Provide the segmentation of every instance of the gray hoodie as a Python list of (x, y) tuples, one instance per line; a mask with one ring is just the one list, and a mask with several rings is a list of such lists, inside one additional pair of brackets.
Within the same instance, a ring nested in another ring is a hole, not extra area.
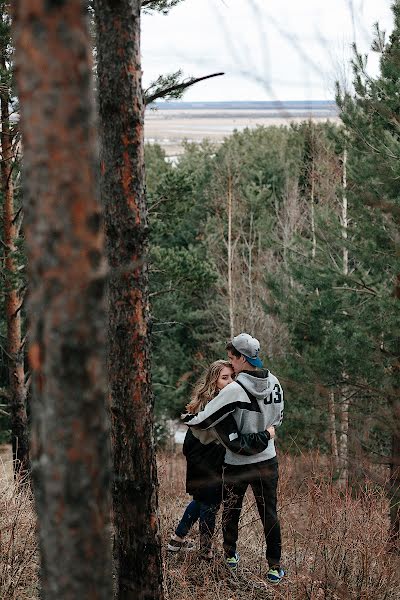
[[(281, 424), (283, 416), (283, 391), (277, 378), (267, 370), (240, 372), (235, 381), (226, 386), (217, 396), (206, 405), (205, 409), (195, 416), (185, 415), (184, 420), (188, 426), (206, 430), (214, 426), (218, 436), (218, 431), (224, 424), (224, 420), (228, 414), (232, 414), (237, 424), (237, 428), (242, 434), (259, 432), (272, 425), (276, 427)], [(249, 456), (239, 455), (226, 448), (225, 463), (232, 465), (242, 465), (255, 463), (271, 459), (276, 456), (274, 441), (270, 440), (266, 449), (261, 452)], [(230, 436), (237, 434), (231, 432)]]

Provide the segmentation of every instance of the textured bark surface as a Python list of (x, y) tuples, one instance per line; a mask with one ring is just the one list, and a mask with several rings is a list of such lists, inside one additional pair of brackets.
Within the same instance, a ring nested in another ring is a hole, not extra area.
[(111, 271), (109, 290), (110, 315), (109, 336), (109, 375), (111, 394), (115, 476), (114, 495), (115, 552), (117, 567), (117, 595), (120, 600), (162, 599), (161, 560), (157, 496), (157, 477), (153, 437), (153, 398), (151, 389), (149, 355), (149, 320), (146, 254), (147, 238), (147, 215), (144, 185), (144, 149), (143, 130), (144, 108), (141, 80), (140, 49), (140, 0), (96, 0), (95, 7), (97, 32), (99, 108), (102, 132), (102, 195), (105, 208), (105, 221), (108, 255)]
[[(7, 327), (7, 344), (9, 379), (11, 426), (14, 471), (22, 476), (29, 472), (29, 450), (28, 429), (26, 407), (26, 393), (24, 359), (21, 330), (21, 308), (22, 300), (14, 280), (16, 276), (18, 266), (15, 257), (16, 245), (18, 234), (15, 222), (14, 195), (12, 172), (13, 159), (12, 134), (10, 130), (9, 107), (9, 92), (6, 87), (1, 92), (1, 185), (3, 197), (3, 220), (4, 242), (5, 272), (5, 296)], [(6, 47), (2, 46), (0, 52), (0, 66), (6, 74)], [(3, 22), (6, 15), (1, 15)]]
[(46, 599), (111, 599), (112, 595), (110, 516), (110, 478), (111, 472), (104, 359), (105, 325), (104, 291), (106, 276), (100, 206), (96, 186), (97, 156), (93, 104), (91, 53), (86, 15), (86, 3), (82, 0), (15, 0), (13, 5), (16, 72), (21, 108), (21, 124), (24, 152), (24, 175), (26, 207), (25, 228), (28, 256), (30, 293), (29, 299), (30, 337), (29, 359), (33, 375), (33, 390), (31, 451), (34, 491), (38, 516), (42, 574), (42, 597)]
[[(342, 386), (341, 390), (340, 411), (339, 415), (340, 427), (340, 431), (338, 443), (338, 463), (339, 469), (338, 486), (342, 489), (346, 489), (348, 482), (348, 470), (349, 452), (348, 445), (349, 423), (349, 407), (350, 409), (349, 392), (347, 386)], [(347, 379), (346, 374), (343, 374), (343, 380)]]
[(338, 449), (336, 427), (335, 402), (334, 392), (330, 390), (328, 400), (328, 425), (329, 433), (331, 448), (331, 454), (333, 462), (335, 468), (337, 468), (338, 462)]

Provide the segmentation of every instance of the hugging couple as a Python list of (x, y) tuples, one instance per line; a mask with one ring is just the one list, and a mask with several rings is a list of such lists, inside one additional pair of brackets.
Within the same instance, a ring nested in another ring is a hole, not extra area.
[(187, 463), (186, 491), (193, 496), (168, 544), (168, 551), (194, 550), (194, 543), (186, 537), (193, 524), (199, 519), (201, 557), (207, 560), (212, 558), (212, 538), (215, 528), (216, 515), (222, 501), (223, 505), (222, 525), (225, 560), (230, 570), (236, 572), (240, 557), (236, 550), (239, 520), (246, 489), (251, 486), (264, 529), (268, 567), (266, 578), (271, 584), (278, 584), (284, 575), (281, 565), (281, 534), (276, 505), (277, 501), (278, 463), (274, 444), (275, 428), (281, 424), (283, 415), (283, 391), (277, 378), (265, 368), (259, 356), (260, 346), (258, 340), (245, 332), (234, 337), (226, 346), (228, 361), (219, 360), (211, 364), (194, 389), (191, 401), (186, 407), (187, 413), (181, 417), (189, 428), (184, 441), (183, 450)]

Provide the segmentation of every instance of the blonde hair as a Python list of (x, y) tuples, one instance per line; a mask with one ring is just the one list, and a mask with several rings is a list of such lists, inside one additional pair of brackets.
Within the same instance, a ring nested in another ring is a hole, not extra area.
[(203, 410), (206, 404), (217, 395), (220, 390), (217, 387), (217, 382), (223, 368), (228, 367), (232, 369), (232, 365), (226, 360), (217, 360), (211, 364), (196, 384), (192, 393), (190, 402), (186, 406), (186, 411), (193, 414)]

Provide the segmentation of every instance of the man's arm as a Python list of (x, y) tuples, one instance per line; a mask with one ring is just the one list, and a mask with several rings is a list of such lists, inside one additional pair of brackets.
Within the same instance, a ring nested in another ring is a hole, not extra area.
[(219, 439), (224, 446), (231, 451), (237, 454), (249, 456), (262, 452), (267, 448), (269, 441), (274, 435), (274, 428), (269, 428), (267, 430), (256, 433), (250, 433), (244, 434), (239, 432), (236, 421), (231, 413), (226, 418), (219, 422), (214, 428)]
[(219, 394), (208, 403), (205, 408), (194, 416), (191, 414), (182, 415), (182, 420), (190, 427), (197, 427), (201, 429), (207, 429), (213, 427), (226, 418), (229, 414), (233, 413), (236, 408), (241, 405), (251, 403), (247, 395), (237, 383), (232, 382), (219, 392)]

